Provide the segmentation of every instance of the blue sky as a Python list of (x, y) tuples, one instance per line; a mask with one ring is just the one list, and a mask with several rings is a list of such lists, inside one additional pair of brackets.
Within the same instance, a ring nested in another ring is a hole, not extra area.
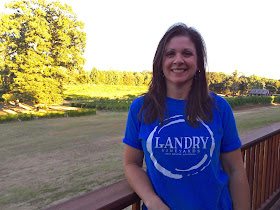
[[(85, 69), (89, 70), (95, 67), (100, 70), (107, 70), (111, 69), (125, 71), (123, 70), (139, 71), (152, 69), (152, 62), (157, 45), (159, 41), (165, 32), (173, 23), (182, 22), (194, 27), (201, 33), (205, 40), (208, 54), (208, 70), (230, 74), (235, 70), (243, 73), (247, 76), (254, 74), (275, 79), (280, 79), (280, 69), (279, 65), (280, 33), (279, 23), (280, 17), (277, 0), (269, 0), (265, 1), (253, 0), (237, 0), (233, 1), (221, 0), (175, 0), (171, 1), (161, 0), (143, 0), (139, 1), (127, 0), (62, 0), (59, 2), (69, 4), (77, 15), (79, 20), (85, 23), (85, 31), (87, 34), (87, 46), (84, 56), (86, 59)], [(7, 0), (1, 0), (0, 7), (0, 12), (4, 7), (4, 2), (11, 2)]]

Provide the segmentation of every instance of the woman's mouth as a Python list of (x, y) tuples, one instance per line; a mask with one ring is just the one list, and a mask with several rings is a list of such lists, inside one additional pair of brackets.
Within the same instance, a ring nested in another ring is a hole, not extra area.
[(177, 73), (186, 71), (186, 69), (172, 69), (172, 73), (173, 72)]

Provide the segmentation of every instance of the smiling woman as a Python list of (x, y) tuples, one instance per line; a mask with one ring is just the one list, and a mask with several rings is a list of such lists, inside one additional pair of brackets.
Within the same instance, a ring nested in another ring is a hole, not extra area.
[[(230, 105), (222, 98), (209, 92), (205, 76), (206, 52), (204, 41), (198, 31), (180, 23), (170, 27), (159, 43), (153, 62), (153, 76), (151, 84), (147, 93), (134, 101), (131, 105), (127, 121), (126, 132), (123, 140), (125, 144), (124, 155), (124, 164), (125, 174), (128, 182), (134, 190), (144, 202), (143, 209), (188, 209), (192, 210), (203, 209), (221, 210), (226, 209), (241, 209), (248, 210), (250, 205), (249, 190), (240, 150), (241, 144), (237, 131), (234, 117)], [(147, 168), (147, 172), (142, 168), (144, 156)]]

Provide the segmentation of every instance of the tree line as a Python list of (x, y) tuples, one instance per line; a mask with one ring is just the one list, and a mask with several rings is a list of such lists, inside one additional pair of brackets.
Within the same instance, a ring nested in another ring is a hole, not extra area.
[(218, 73), (216, 72), (207, 72), (207, 76), (210, 90), (211, 90), (217, 93), (221, 93), (227, 95), (247, 95), (250, 90), (255, 89), (265, 89), (269, 90), (271, 94), (280, 94), (280, 80), (270, 79), (269, 79), (255, 75), (247, 76), (246, 76), (236, 70), (230, 75), (228, 75), (222, 72)]
[(94, 67), (89, 73), (89, 77), (90, 83), (98, 85), (102, 84), (107, 85), (130, 85), (134, 86), (134, 85), (138, 86), (143, 85), (148, 85), (151, 79), (152, 75), (153, 74), (149, 71), (135, 72), (128, 71), (124, 71), (124, 72), (116, 70), (102, 71), (98, 70)]
[[(268, 89), (271, 94), (280, 94), (280, 80), (269, 79), (255, 75), (246, 76), (236, 70), (231, 74), (229, 75), (222, 72), (206, 72), (206, 74), (210, 90), (217, 93), (221, 93), (227, 95), (247, 95), (250, 90), (255, 89)], [(148, 85), (151, 79), (152, 75), (152, 71), (134, 72), (122, 72), (117, 70), (113, 70), (105, 71), (98, 70), (94, 67), (90, 72), (84, 72), (83, 79), (78, 81), (82, 84), (109, 85)]]

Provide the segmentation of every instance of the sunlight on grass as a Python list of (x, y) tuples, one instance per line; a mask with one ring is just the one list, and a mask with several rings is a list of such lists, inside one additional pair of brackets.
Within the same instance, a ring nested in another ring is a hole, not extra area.
[(148, 86), (137, 86), (115, 85), (76, 85), (74, 86), (66, 86), (65, 88), (64, 95), (66, 96), (66, 100), (89, 100), (97, 98), (104, 98), (113, 99), (117, 98), (124, 99), (128, 98), (131, 96), (138, 96), (148, 91)]

